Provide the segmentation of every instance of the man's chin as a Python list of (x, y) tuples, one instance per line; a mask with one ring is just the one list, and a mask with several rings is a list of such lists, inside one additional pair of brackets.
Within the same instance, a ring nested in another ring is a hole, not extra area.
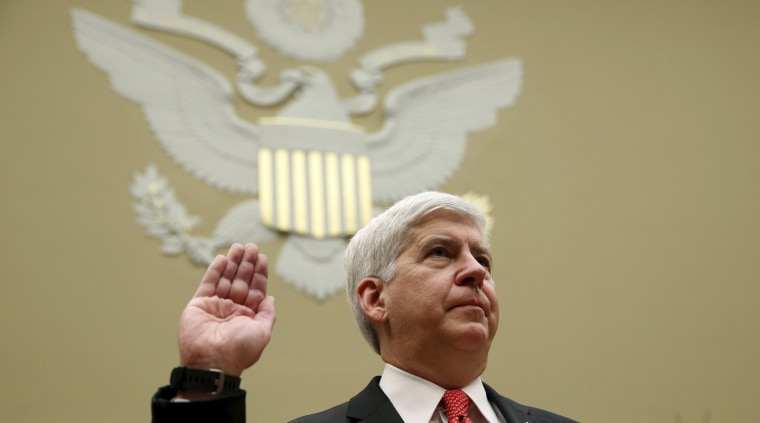
[(481, 321), (477, 322), (470, 322), (460, 323), (455, 336), (458, 343), (468, 349), (476, 350), (486, 348), (487, 350), (490, 345), (492, 338), (488, 325)]

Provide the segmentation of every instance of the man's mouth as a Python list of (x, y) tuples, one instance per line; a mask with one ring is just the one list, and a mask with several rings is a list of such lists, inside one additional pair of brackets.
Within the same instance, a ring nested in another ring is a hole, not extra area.
[(450, 308), (452, 309), (461, 308), (477, 308), (483, 311), (483, 312), (487, 317), (488, 312), (483, 302), (477, 299), (472, 299), (460, 302)]

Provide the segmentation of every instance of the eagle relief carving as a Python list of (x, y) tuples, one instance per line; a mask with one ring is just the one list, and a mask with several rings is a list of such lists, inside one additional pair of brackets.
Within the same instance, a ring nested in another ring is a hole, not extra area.
[[(392, 89), (383, 99), (384, 119), (381, 129), (372, 133), (353, 123), (351, 117), (372, 112), (381, 103), (376, 88), (382, 81), (384, 68), (421, 60), (453, 60), (465, 57), (465, 37), (473, 32), (472, 24), (462, 9), (447, 9), (445, 21), (423, 26), (421, 40), (387, 45), (365, 53), (348, 76), (358, 92), (351, 98), (340, 98), (333, 84), (333, 77), (314, 64), (342, 58), (363, 34), (363, 4), (358, 0), (245, 0), (245, 13), (261, 39), (280, 53), (306, 63), (282, 72), (277, 83), (268, 87), (257, 82), (267, 70), (252, 43), (204, 19), (183, 14), (181, 0), (135, 0), (131, 18), (136, 25), (195, 38), (228, 52), (239, 65), (235, 82), (195, 58), (82, 8), (71, 10), (75, 39), (90, 62), (109, 75), (114, 91), (140, 105), (158, 142), (183, 169), (215, 188), (250, 197), (227, 212), (209, 238), (189, 235), (200, 219), (187, 213), (171, 186), (152, 164), (136, 174), (130, 187), (137, 219), (150, 236), (161, 238), (163, 254), (187, 254), (194, 263), (209, 264), (216, 252), (234, 242), (266, 242), (278, 236), (286, 236), (274, 270), (287, 282), (319, 300), (343, 289), (342, 259), (347, 239), (376, 214), (375, 204), (395, 201), (405, 196), (441, 186), (459, 167), (470, 133), (494, 126), (498, 111), (513, 104), (521, 87), (521, 61), (512, 57), (452, 72), (418, 79)], [(281, 106), (277, 114), (251, 122), (239, 118), (232, 105), (237, 94), (252, 107)], [(488, 198), (474, 196), (473, 201), (488, 209)]]

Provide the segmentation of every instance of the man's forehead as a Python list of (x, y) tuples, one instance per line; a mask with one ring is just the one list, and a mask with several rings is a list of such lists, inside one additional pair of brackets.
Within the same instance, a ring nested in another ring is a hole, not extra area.
[(417, 225), (419, 225), (431, 220), (439, 218), (458, 222), (465, 221), (477, 226), (474, 220), (470, 216), (448, 209), (441, 208), (439, 209), (435, 209), (424, 215), (418, 220)]
[[(419, 220), (412, 228), (412, 234), (411, 238), (414, 243), (420, 243), (430, 238), (449, 238), (461, 235), (456, 233), (455, 229), (456, 225), (462, 224), (473, 227), (477, 235), (476, 242), (480, 248), (487, 249), (487, 242), (484, 235), (476, 222), (468, 216), (464, 215), (449, 210), (441, 209), (429, 213)], [(468, 230), (468, 237), (470, 235)]]

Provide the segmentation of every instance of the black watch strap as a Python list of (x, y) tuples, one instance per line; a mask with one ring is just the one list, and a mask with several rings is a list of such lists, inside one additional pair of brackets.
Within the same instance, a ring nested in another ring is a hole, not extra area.
[(203, 392), (217, 394), (226, 394), (239, 391), (241, 379), (238, 377), (223, 373), (222, 371), (215, 369), (200, 369), (181, 366), (173, 369), (170, 378), (170, 387), (179, 391), (198, 392)]

